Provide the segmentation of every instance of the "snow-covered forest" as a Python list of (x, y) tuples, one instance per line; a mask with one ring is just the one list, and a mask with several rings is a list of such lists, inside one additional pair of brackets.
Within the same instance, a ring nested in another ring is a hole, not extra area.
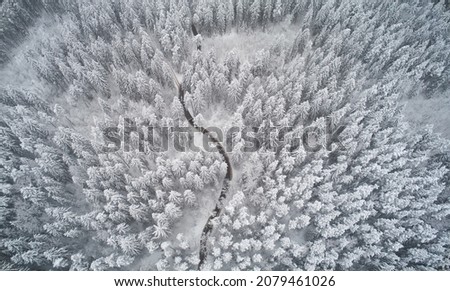
[[(448, 1), (390, 0), (2, 0), (0, 16), (0, 270), (450, 270), (450, 128), (450, 6)], [(216, 139), (202, 128), (215, 126), (232, 139), (217, 138), (215, 151), (204, 149), (202, 138)], [(166, 137), (189, 149), (180, 151), (163, 145)], [(248, 150), (248, 136), (261, 141), (255, 149)], [(186, 135), (172, 130), (177, 127), (188, 128)], [(232, 148), (226, 153), (220, 151), (221, 145)], [(147, 142), (152, 127), (153, 142)], [(189, 150), (194, 142), (199, 150)], [(128, 142), (116, 143), (127, 136)]]

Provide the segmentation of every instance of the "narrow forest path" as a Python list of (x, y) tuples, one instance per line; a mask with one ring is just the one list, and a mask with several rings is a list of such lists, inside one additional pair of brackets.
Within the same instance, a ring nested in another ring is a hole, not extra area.
[[(185, 102), (185, 91), (174, 73), (174, 79), (178, 92), (178, 98), (183, 107), (184, 115), (190, 125), (196, 130), (207, 136), (210, 141), (214, 144), (223, 158), (227, 166), (227, 172), (225, 176), (218, 200), (216, 205), (203, 228), (200, 240), (199, 260), (198, 269), (200, 271), (207, 257), (207, 240), (213, 228), (213, 222), (215, 218), (219, 217), (224, 206), (224, 201), (226, 197), (233, 175), (230, 159), (221, 142), (216, 138), (205, 128), (196, 124), (193, 117), (186, 107)], [(192, 29), (194, 36), (198, 34), (193, 24)], [(197, 46), (197, 50), (201, 50), (201, 46)]]
[(189, 123), (193, 128), (207, 136), (210, 141), (215, 145), (227, 165), (227, 170), (218, 200), (218, 201), (212, 213), (209, 217), (202, 231), (200, 243), (199, 262), (198, 269), (200, 270), (203, 265), (205, 260), (207, 256), (207, 240), (213, 228), (213, 220), (219, 216), (224, 206), (223, 201), (225, 200), (233, 175), (230, 159), (223, 146), (219, 140), (213, 136), (212, 136), (210, 131), (205, 128), (194, 123), (194, 119), (186, 107), (184, 97), (185, 92), (180, 83), (177, 81), (178, 96), (179, 100), (182, 105), (185, 117)]

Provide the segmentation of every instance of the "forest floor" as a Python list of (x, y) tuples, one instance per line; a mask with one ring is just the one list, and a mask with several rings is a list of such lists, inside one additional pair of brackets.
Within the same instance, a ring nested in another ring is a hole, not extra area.
[(257, 52), (263, 49), (268, 49), (274, 46), (288, 44), (291, 44), (297, 35), (299, 28), (285, 21), (271, 26), (263, 30), (260, 28), (247, 32), (244, 30), (238, 31), (235, 29), (229, 33), (205, 38), (202, 46), (205, 51), (211, 50), (215, 52), (218, 59), (222, 61), (228, 52), (234, 51), (239, 58), (241, 62), (251, 59), (255, 56)]
[(404, 101), (405, 106), (404, 109), (404, 113), (405, 119), (413, 125), (421, 127), (432, 125), (435, 132), (440, 133), (445, 139), (450, 139), (450, 100), (450, 95), (436, 98), (428, 99), (418, 97), (416, 98)]

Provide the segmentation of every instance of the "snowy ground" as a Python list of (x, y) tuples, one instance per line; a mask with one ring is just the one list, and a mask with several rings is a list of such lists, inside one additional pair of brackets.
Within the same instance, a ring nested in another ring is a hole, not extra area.
[(435, 132), (442, 134), (443, 137), (450, 139), (450, 117), (449, 113), (450, 111), (450, 96), (430, 99), (418, 98), (405, 101), (405, 105), (404, 112), (405, 118), (414, 125), (421, 126), (432, 125)]
[(286, 22), (284, 22), (270, 27), (265, 30), (256, 30), (251, 32), (239, 31), (234, 30), (230, 33), (222, 35), (217, 35), (209, 38), (205, 38), (203, 45), (205, 51), (211, 50), (215, 52), (219, 60), (223, 59), (228, 52), (234, 51), (240, 58), (241, 62), (250, 59), (259, 51), (263, 49), (268, 49), (275, 45), (292, 43), (293, 40), (297, 35), (299, 28)]

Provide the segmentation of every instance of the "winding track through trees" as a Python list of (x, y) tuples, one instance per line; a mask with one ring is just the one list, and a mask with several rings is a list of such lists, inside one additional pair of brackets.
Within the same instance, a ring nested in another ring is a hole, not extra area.
[(205, 128), (201, 126), (196, 125), (192, 116), (185, 106), (184, 94), (185, 92), (181, 85), (177, 82), (178, 92), (178, 96), (179, 100), (182, 105), (185, 117), (189, 123), (193, 128), (207, 136), (209, 140), (215, 144), (218, 151), (222, 156), (224, 160), (227, 165), (227, 170), (218, 200), (218, 201), (212, 213), (209, 217), (204, 227), (201, 235), (200, 246), (198, 270), (201, 270), (201, 266), (202, 267), (207, 256), (207, 240), (213, 228), (213, 220), (219, 216), (224, 206), (224, 201), (230, 185), (233, 175), (231, 164), (229, 157), (226, 152), (223, 146), (218, 139), (211, 135), (211, 132)]
[[(199, 260), (198, 269), (200, 271), (207, 257), (207, 240), (213, 228), (214, 223), (213, 222), (215, 218), (219, 217), (224, 206), (224, 201), (230, 185), (233, 175), (230, 159), (223, 146), (220, 141), (216, 138), (205, 128), (196, 124), (193, 117), (186, 107), (185, 102), (185, 92), (174, 73), (174, 79), (178, 92), (178, 98), (183, 107), (184, 115), (190, 125), (196, 130), (207, 136), (210, 141), (214, 144), (223, 158), (227, 166), (227, 172), (225, 176), (219, 197), (215, 207), (203, 228), (200, 241)], [(193, 36), (198, 35), (194, 25), (192, 25)], [(197, 50), (201, 50), (201, 46), (197, 46)]]

